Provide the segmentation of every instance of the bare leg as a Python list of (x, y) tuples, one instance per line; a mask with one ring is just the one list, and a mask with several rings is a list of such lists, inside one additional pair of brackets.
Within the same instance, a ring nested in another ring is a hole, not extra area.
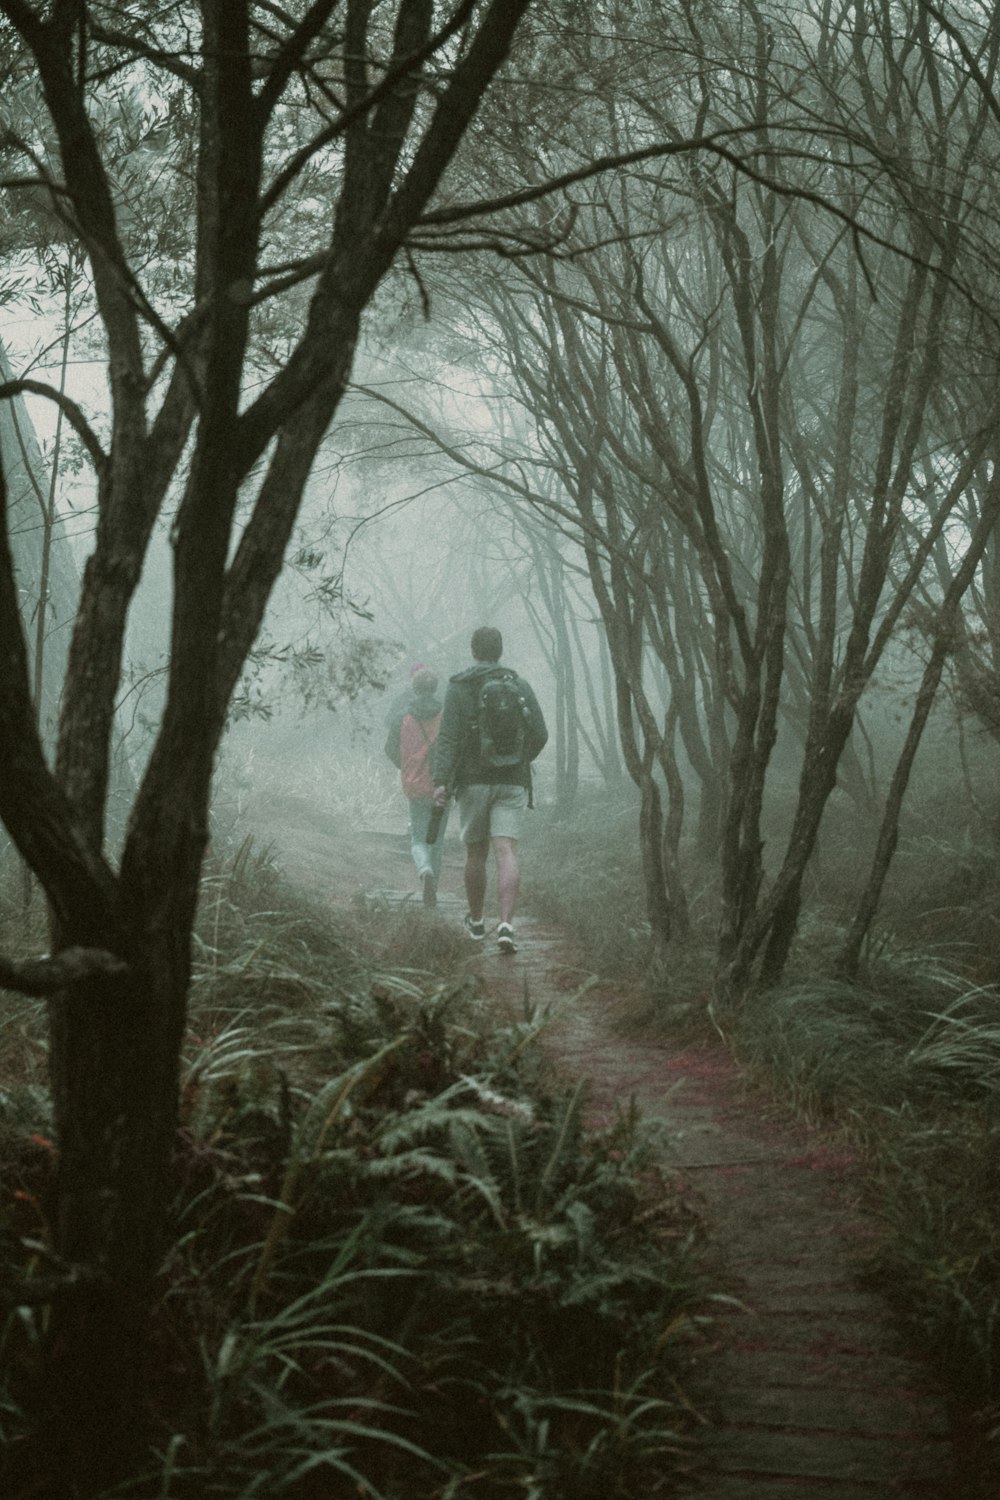
[(482, 920), (483, 915), (487, 884), (487, 858), (489, 850), (489, 840), (471, 843), (466, 845), (466, 861), (464, 875), (466, 896), (470, 915), (476, 921)]
[(519, 868), (516, 853), (517, 842), (514, 838), (494, 837), (492, 841), (497, 868), (500, 923), (512, 923), (519, 889)]

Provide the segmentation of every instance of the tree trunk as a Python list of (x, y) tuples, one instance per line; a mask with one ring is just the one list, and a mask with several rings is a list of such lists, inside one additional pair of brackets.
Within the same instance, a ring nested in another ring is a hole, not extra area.
[[(148, 1319), (164, 1243), (194, 913), (205, 843), (212, 763), (233, 685), (258, 630), (296, 518), (307, 476), (352, 366), (360, 315), (433, 196), (508, 49), (528, 0), (497, 0), (454, 16), (436, 36), (430, 3), (399, 4), (393, 49), (376, 87), (365, 59), (382, 51), (385, 18), (364, 4), (347, 6), (341, 170), (331, 169), (324, 229), (311, 248), (321, 262), (300, 334), (270, 380), (261, 384), (247, 360), (252, 305), (261, 284), (260, 227), (307, 160), (291, 149), (281, 164), (268, 125), (332, 6), (320, 4), (275, 22), (289, 34), (261, 72), (248, 0), (204, 0), (199, 41), (182, 72), (199, 130), (190, 184), (197, 218), (186, 298), (174, 330), (161, 326), (119, 223), (118, 150), (89, 113), (101, 7), (7, 5), (8, 28), (35, 63), (47, 117), (38, 126), (59, 150), (60, 220), (72, 226), (87, 257), (107, 353), (111, 430), (106, 451), (76, 406), (67, 407), (97, 472), (97, 522), (69, 651), (54, 775), (48, 768), (31, 709), (26, 648), (7, 530), (7, 495), (0, 469), (0, 811), (15, 843), (42, 881), (54, 918), (47, 993), (67, 982), (58, 958), (63, 947), (93, 948), (116, 980), (85, 978), (51, 1000), (51, 1072), (59, 1153), (53, 1235), (65, 1270), (46, 1329), (39, 1399), (51, 1500), (77, 1500), (125, 1477), (142, 1448)], [(175, 481), (184, 488), (172, 525), (174, 580), (168, 688), (159, 731), (135, 800), (118, 875), (103, 855), (109, 769), (128, 613), (167, 491)], [(101, 65), (137, 77), (154, 44), (124, 25)], [(271, 451), (247, 516), (236, 508), (252, 469)]]
[(717, 853), (724, 806), (723, 778), (717, 773), (713, 772), (711, 779), (702, 776), (700, 782), (697, 820), (695, 830), (695, 849), (699, 858), (706, 859), (713, 858)]
[(655, 969), (664, 962), (672, 934), (672, 913), (668, 896), (663, 854), (663, 827), (662, 804), (659, 788), (652, 773), (652, 766), (647, 763), (643, 767), (639, 780), (640, 800), (639, 834), (647, 913), (651, 934), (650, 963)]
[(601, 692), (604, 712), (602, 718), (594, 720), (603, 726), (601, 737), (605, 749), (604, 770), (605, 778), (609, 785), (616, 786), (623, 780), (623, 773), (618, 754), (618, 749), (613, 730), (615, 719), (613, 684), (613, 675), (607, 631), (606, 627), (598, 631)]
[(935, 646), (922, 682), (908, 734), (894, 772), (886, 802), (869, 876), (857, 906), (853, 920), (836, 962), (836, 970), (841, 977), (853, 982), (857, 977), (863, 946), (878, 907), (884, 885), (898, 843), (899, 821), (903, 800), (915, 757), (940, 680), (947, 649), (939, 640)]
[(770, 898), (759, 913), (755, 932), (748, 933), (744, 945), (744, 964), (747, 974), (759, 945), (766, 939), (760, 977), (763, 985), (772, 986), (780, 980), (793, 942), (800, 912), (802, 886), (807, 866), (814, 850), (825, 807), (836, 784), (836, 776), (841, 754), (851, 730), (855, 707), (839, 705), (830, 715), (826, 739), (817, 751), (813, 762), (804, 765), (793, 823), (783, 863)]
[[(557, 811), (563, 815), (568, 814), (575, 803), (579, 787), (580, 746), (575, 671), (571, 644), (565, 621), (567, 601), (560, 574), (558, 581), (557, 605), (552, 620), (555, 638), (555, 657), (558, 693), (562, 714), (562, 739), (560, 763), (560, 781), (557, 790)], [(553, 565), (553, 575), (557, 568)]]
[(1000, 508), (1000, 476), (994, 466), (994, 474), (975, 533), (942, 602), (931, 652), (922, 677), (906, 739), (898, 759), (890, 786), (869, 878), (838, 960), (838, 970), (848, 978), (856, 978), (863, 944), (879, 903), (885, 880), (896, 848), (901, 807), (919, 745), (937, 693), (946, 658), (962, 637), (959, 611), (961, 603), (995, 531), (997, 515)]
[(143, 1397), (148, 1367), (148, 1338), (155, 1277), (164, 1252), (163, 1231), (170, 1194), (170, 1166), (175, 1134), (179, 1056), (189, 975), (189, 935), (148, 933), (140, 967), (122, 984), (95, 981), (51, 1003), (51, 1070), (59, 1156), (56, 1191), (56, 1239), (66, 1265), (87, 1267), (85, 1277), (54, 1300), (45, 1339), (42, 1434), (49, 1471), (55, 1476), (54, 1494), (87, 1496), (133, 1470), (148, 1443)]
[(669, 896), (672, 936), (681, 942), (687, 942), (691, 936), (690, 913), (681, 873), (680, 850), (684, 813), (684, 786), (677, 763), (675, 741), (676, 737), (677, 711), (672, 703), (668, 716), (658, 758), (665, 777), (668, 794), (668, 809), (663, 829), (662, 858), (666, 888)]

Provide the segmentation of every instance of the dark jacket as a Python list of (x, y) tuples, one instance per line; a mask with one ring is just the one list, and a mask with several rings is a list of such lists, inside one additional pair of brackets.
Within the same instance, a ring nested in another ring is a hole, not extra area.
[(408, 713), (419, 721), (425, 722), (433, 718), (442, 711), (442, 700), (435, 694), (411, 692), (397, 700), (390, 712), (387, 722), (387, 730), (384, 752), (397, 768), (401, 768), (400, 733), (403, 721)]
[(524, 698), (528, 713), (523, 757), (519, 766), (499, 769), (481, 766), (478, 756), (479, 747), (475, 724), (480, 684), (484, 677), (506, 670), (497, 663), (477, 663), (450, 678), (446, 692), (440, 730), (433, 754), (433, 770), (435, 783), (454, 793), (471, 784), (514, 784), (531, 788), (531, 763), (545, 746), (548, 736), (546, 724), (533, 690), (523, 678), (517, 677), (518, 687)]

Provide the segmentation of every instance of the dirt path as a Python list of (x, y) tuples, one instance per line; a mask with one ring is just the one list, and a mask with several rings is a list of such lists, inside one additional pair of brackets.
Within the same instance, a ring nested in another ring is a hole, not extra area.
[(698, 1189), (726, 1289), (740, 1304), (719, 1320), (719, 1345), (706, 1372), (716, 1395), (715, 1427), (707, 1436), (701, 1470), (703, 1493), (715, 1500), (771, 1500), (797, 1496), (844, 1500), (878, 1496), (923, 1496), (940, 1500), (949, 1493), (951, 1455), (943, 1409), (933, 1396), (924, 1372), (900, 1350), (883, 1300), (857, 1286), (857, 1260), (874, 1232), (856, 1209), (856, 1164), (789, 1120), (774, 1119), (744, 1088), (737, 1069), (723, 1046), (673, 1047), (616, 1038), (602, 1012), (605, 996), (585, 996), (554, 1032), (551, 1045), (573, 1072), (591, 1072), (595, 1121), (632, 1093), (646, 1117), (662, 1119), (670, 1129), (670, 1156)]
[[(854, 1161), (789, 1119), (782, 1119), (745, 1089), (736, 1066), (722, 1045), (678, 1046), (616, 1035), (613, 995), (592, 990), (576, 1001), (565, 941), (524, 910), (517, 921), (518, 954), (498, 955), (491, 941), (470, 948), (470, 965), (498, 1002), (520, 1007), (526, 990), (536, 1003), (562, 1007), (547, 1035), (549, 1054), (570, 1076), (591, 1078), (591, 1123), (600, 1124), (633, 1095), (643, 1114), (668, 1126), (669, 1156), (700, 1199), (722, 1284), (738, 1303), (718, 1318), (716, 1346), (703, 1359), (707, 1387), (714, 1393), (697, 1475), (700, 1493), (708, 1500), (868, 1500), (881, 1496), (963, 1500), (950, 1478), (952, 1465), (944, 1412), (922, 1369), (896, 1343), (885, 1302), (856, 1283), (857, 1259), (875, 1232), (857, 1211), (858, 1172)], [(332, 870), (333, 844), (311, 819), (299, 830), (271, 830), (289, 877), (311, 890), (326, 887), (333, 905), (362, 890), (394, 904), (415, 898), (415, 880), (403, 836), (368, 833), (363, 861)], [(452, 846), (446, 857), (438, 919), (461, 921), (460, 851)]]

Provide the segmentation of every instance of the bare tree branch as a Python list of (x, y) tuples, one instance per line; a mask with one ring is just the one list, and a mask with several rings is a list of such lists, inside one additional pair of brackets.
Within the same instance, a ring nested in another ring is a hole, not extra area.
[(112, 27), (90, 24), (90, 34), (94, 40), (109, 46), (115, 46), (134, 57), (140, 57), (181, 79), (197, 94), (200, 90), (201, 76), (197, 67), (182, 61), (176, 52), (168, 52), (142, 42), (134, 33), (120, 31)]
[(388, 96), (412, 70), (434, 55), (445, 42), (459, 30), (474, 9), (475, 0), (464, 0), (448, 23), (428, 39), (426, 44), (388, 69), (379, 83), (361, 99), (340, 114), (334, 121), (291, 157), (260, 200), (260, 217), (264, 217), (317, 152), (344, 135), (349, 126)]
[[(588, 162), (585, 166), (507, 194), (444, 207), (419, 216), (417, 229), (459, 223), (542, 200), (571, 185), (642, 162), (705, 151), (727, 163), (737, 172), (781, 198), (796, 200), (812, 205), (844, 224), (849, 230), (865, 274), (861, 242), (873, 244), (922, 269), (929, 270), (952, 285), (963, 298), (994, 325), (1000, 324), (1000, 317), (978, 300), (974, 290), (943, 266), (877, 232), (823, 194), (801, 185), (785, 182), (756, 168), (747, 156), (742, 156), (721, 143), (725, 140), (759, 131), (758, 124), (735, 127), (682, 141), (663, 142), (631, 152), (608, 155)], [(801, 135), (802, 126), (787, 122), (779, 126), (771, 125), (770, 130), (792, 130)], [(872, 150), (871, 142), (858, 140), (852, 143)], [(765, 153), (772, 158), (776, 153), (771, 145)], [(876, 290), (867, 277), (873, 298)], [(800, 159), (805, 153), (795, 152)]]
[(318, 0), (295, 25), (290, 35), (275, 57), (270, 70), (257, 96), (257, 106), (261, 117), (266, 118), (271, 112), (293, 73), (301, 63), (308, 48), (339, 3), (339, 0)]
[(54, 402), (77, 433), (92, 460), (99, 479), (104, 477), (109, 460), (80, 406), (63, 392), (46, 383), (24, 378), (0, 384), (0, 400), (13, 398), (20, 394), (38, 395)]
[(103, 859), (84, 839), (67, 798), (46, 764), (32, 703), (27, 656), (7, 527), (7, 496), (3, 467), (0, 461), (0, 741), (6, 752), (0, 784), (0, 814), (19, 851), (44, 882), (53, 910), (70, 939), (87, 945), (86, 933), (117, 931), (117, 882)]
[(121, 959), (106, 950), (77, 947), (70, 947), (56, 954), (39, 959), (13, 960), (0, 955), (0, 988), (32, 996), (46, 996), (71, 988), (95, 978), (122, 978), (129, 972), (129, 966)]

